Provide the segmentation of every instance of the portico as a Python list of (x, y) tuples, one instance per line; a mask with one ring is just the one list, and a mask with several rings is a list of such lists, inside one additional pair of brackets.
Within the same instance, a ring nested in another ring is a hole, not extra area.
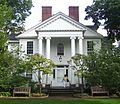
[[(43, 43), (43, 39), (45, 39), (45, 43), (44, 44), (46, 44), (46, 50), (45, 53), (46, 51), (46, 56), (44, 56), (48, 59), (52, 59), (51, 54), (51, 43), (52, 39), (60, 38), (58, 39), (63, 38), (65, 38), (70, 40), (70, 50), (69, 50), (71, 54), (69, 57), (70, 58), (76, 54), (77, 53), (83, 54), (83, 38), (84, 40), (83, 33), (82, 32), (78, 33), (81, 35), (74, 35), (74, 31), (72, 34), (73, 35), (64, 35), (64, 37), (63, 37), (60, 35), (61, 36), (57, 35), (58, 36), (54, 35), (56, 33), (54, 33), (48, 36), (43, 36), (38, 34), (38, 47), (39, 45), (38, 52), (39, 54), (43, 55)], [(78, 44), (78, 51), (76, 51), (76, 47)], [(41, 32), (40, 34), (42, 34)]]
[[(70, 69), (70, 68), (67, 62), (68, 60), (77, 53), (83, 54), (83, 43), (84, 39), (83, 37), (83, 33), (81, 30), (80, 33), (79, 31), (77, 35), (76, 33), (76, 36), (74, 32), (67, 32), (62, 33), (66, 35), (62, 36), (58, 34), (56, 36), (55, 32), (51, 33), (46, 33), (46, 34), (46, 36), (44, 32), (39, 32), (38, 34), (38, 38), (39, 54), (45, 55), (46, 58), (49, 59), (53, 60), (54, 64), (55, 62), (56, 67), (54, 68), (54, 72), (50, 79), (49, 78), (49, 82), (51, 82), (52, 86), (63, 86), (63, 84), (62, 80), (65, 74), (67, 74), (71, 84), (72, 82), (74, 85), (75, 81), (74, 80), (75, 78), (73, 69)], [(58, 44), (63, 44), (64, 48), (64, 54), (62, 55), (58, 55), (57, 52)], [(61, 56), (61, 62), (59, 59)], [(45, 45), (45, 48), (42, 47)], [(49, 36), (47, 36), (47, 34), (49, 34)], [(69, 35), (68, 33), (70, 33)]]

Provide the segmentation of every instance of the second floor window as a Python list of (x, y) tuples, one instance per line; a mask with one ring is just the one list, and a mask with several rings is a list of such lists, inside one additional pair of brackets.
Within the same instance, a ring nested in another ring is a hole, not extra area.
[(28, 41), (27, 44), (27, 54), (33, 54), (33, 41)]
[(61, 43), (60, 42), (57, 46), (57, 55), (64, 55), (64, 45)]
[(94, 45), (93, 41), (87, 41), (87, 53), (88, 55), (92, 53), (94, 49)]

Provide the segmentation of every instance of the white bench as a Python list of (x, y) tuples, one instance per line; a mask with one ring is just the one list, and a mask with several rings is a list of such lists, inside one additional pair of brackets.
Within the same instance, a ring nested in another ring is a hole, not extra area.
[(25, 94), (29, 96), (30, 97), (31, 92), (31, 88), (29, 87), (14, 87), (13, 92), (13, 96), (14, 98), (15, 94)]

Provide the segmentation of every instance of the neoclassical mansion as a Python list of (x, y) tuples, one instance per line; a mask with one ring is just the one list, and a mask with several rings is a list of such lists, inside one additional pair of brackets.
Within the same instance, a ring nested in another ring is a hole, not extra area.
[[(77, 53), (84, 54), (86, 55), (93, 51), (93, 49), (97, 50), (101, 48), (101, 40), (103, 37), (101, 34), (97, 33), (96, 29), (92, 26), (86, 26), (83, 24), (79, 22), (79, 7), (77, 6), (70, 6), (69, 9), (69, 16), (61, 12), (55, 13), (57, 14), (52, 15), (52, 7), (50, 6), (43, 6), (42, 9), (42, 22), (39, 23), (33, 27), (32, 27), (23, 33), (19, 35), (15, 38), (10, 38), (9, 43), (9, 47), (8, 45), (9, 51), (15, 43), (21, 46), (22, 51), (24, 51), (23, 55), (24, 54), (33, 54), (38, 53), (44, 56), (49, 59), (50, 59), (54, 62), (56, 66), (53, 70), (53, 74), (51, 75), (49, 75), (49, 82), (47, 83), (51, 83), (51, 86), (63, 86), (62, 80), (64, 75), (64, 74), (68, 75), (69, 81), (70, 79), (71, 84), (75, 84), (78, 83), (77, 78), (74, 74), (75, 69), (74, 71), (71, 67), (70, 68), (68, 62), (71, 58), (73, 56)], [(33, 80), (37, 80), (36, 79), (33, 73), (32, 76)], [(46, 83), (45, 80), (45, 78), (43, 78), (42, 83)], [(28, 74), (30, 73), (26, 73), (26, 75)], [(94, 42), (94, 46), (93, 44)]]

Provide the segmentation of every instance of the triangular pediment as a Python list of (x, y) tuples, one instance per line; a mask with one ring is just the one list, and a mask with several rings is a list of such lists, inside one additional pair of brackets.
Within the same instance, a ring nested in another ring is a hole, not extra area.
[[(44, 35), (47, 34), (45, 35), (50, 35), (50, 33), (55, 35), (62, 36), (62, 31), (64, 35), (66, 31), (66, 34), (70, 34), (68, 35), (73, 34), (73, 35), (76, 34), (76, 35), (79, 34), (84, 33), (84, 37), (102, 37), (102, 35), (82, 24), (81, 23), (76, 21), (68, 16), (61, 12), (58, 12), (58, 13), (52, 16), (46, 20), (42, 22), (41, 22), (33, 27), (29, 29), (23, 33), (16, 37), (19, 38), (37, 38), (38, 34), (37, 33), (39, 32)], [(53, 32), (55, 33), (52, 33)]]
[(64, 14), (60, 12), (59, 13), (45, 21), (43, 21), (43, 22), (40, 26), (35, 29), (39, 31), (42, 30), (75, 30), (73, 31), (78, 30), (84, 30), (86, 29), (78, 24), (77, 23), (76, 21), (70, 18)]

